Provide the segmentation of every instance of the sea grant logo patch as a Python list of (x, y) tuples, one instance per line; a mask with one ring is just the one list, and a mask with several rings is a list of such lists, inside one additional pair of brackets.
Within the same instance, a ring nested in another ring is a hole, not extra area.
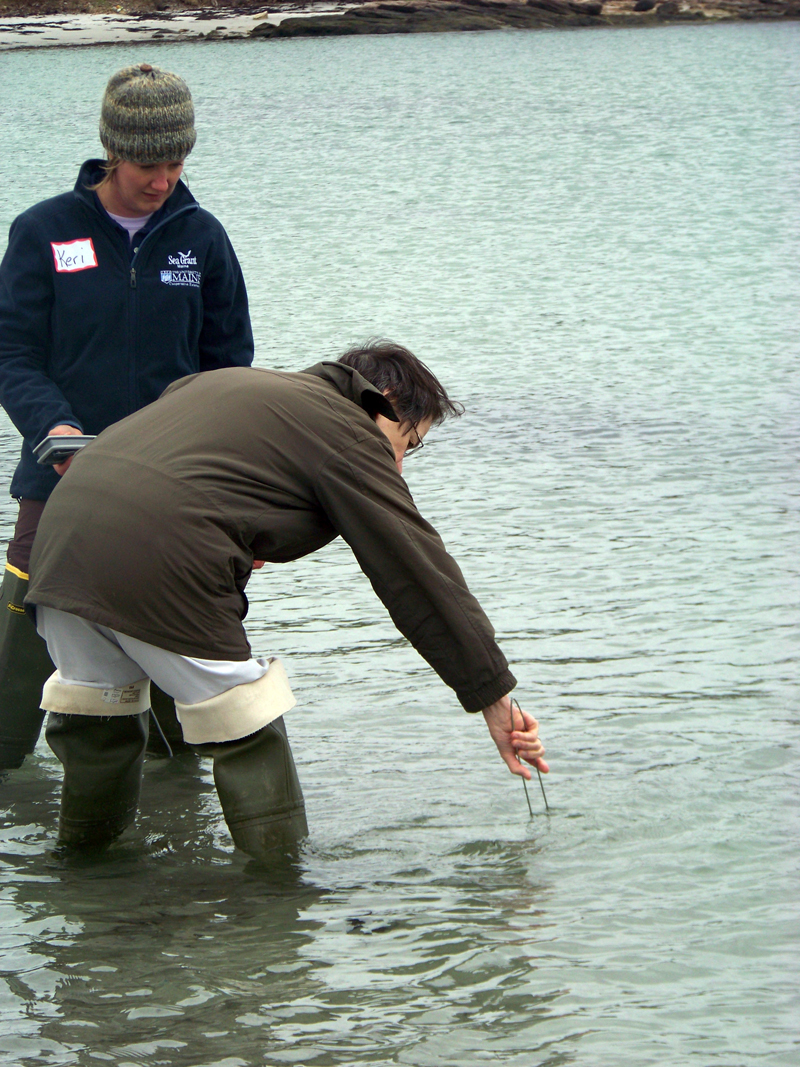
[(191, 249), (185, 253), (179, 251), (176, 255), (167, 255), (168, 264), (171, 266), (186, 268), (188, 267), (197, 266), (197, 257), (192, 255)]
[(91, 237), (62, 243), (56, 242), (51, 242), (51, 246), (54, 256), (56, 272), (74, 272), (97, 267), (98, 263)]

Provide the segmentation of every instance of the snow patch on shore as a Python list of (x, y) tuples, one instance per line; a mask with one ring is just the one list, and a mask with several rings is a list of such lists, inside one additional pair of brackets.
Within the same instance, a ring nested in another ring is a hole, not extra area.
[(281, 11), (267, 10), (257, 13), (211, 13), (206, 10), (175, 13), (125, 14), (89, 14), (34, 16), (19, 18), (0, 18), (0, 51), (37, 47), (82, 46), (101, 44), (210, 39), (228, 39), (245, 38), (260, 24), (267, 22), (277, 25), (285, 18), (340, 13), (361, 5), (357, 3), (338, 3), (333, 0), (331, 3), (315, 3), (311, 10), (304, 4), (282, 6)]

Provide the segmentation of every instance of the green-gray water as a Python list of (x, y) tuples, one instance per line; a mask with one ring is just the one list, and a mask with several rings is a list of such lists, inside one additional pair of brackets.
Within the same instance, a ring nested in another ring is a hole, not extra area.
[[(388, 335), (412, 347), (467, 405), (467, 416), (435, 432), (405, 471), (419, 506), (443, 534), (493, 621), (520, 680), (519, 699), (540, 717), (551, 766), (548, 818), (534, 781), (530, 821), (521, 784), (504, 770), (479, 718), (470, 717), (397, 634), (343, 545), (253, 577), (248, 627), (255, 650), (284, 656), (301, 704), (288, 718), (313, 828), (297, 885), (277, 885), (232, 851), (205, 765), (149, 763), (139, 830), (98, 865), (66, 865), (53, 857), (59, 766), (42, 742), (27, 766), (0, 782), (2, 883), (0, 1060), (3, 1064), (204, 1067), (295, 1065), (782, 1067), (796, 1062), (798, 1038), (797, 727), (798, 130), (800, 26), (761, 24), (606, 32), (462, 34), (4, 54), (0, 63), (0, 221), (72, 184), (80, 160), (94, 153), (98, 98), (111, 71), (144, 57), (184, 74), (196, 94), (201, 139), (187, 169), (193, 191), (228, 226), (248, 280), (261, 365), (297, 370), (371, 334)], [(4, 422), (1, 468), (9, 478), (18, 441)], [(6, 538), (15, 510), (1, 505)]]

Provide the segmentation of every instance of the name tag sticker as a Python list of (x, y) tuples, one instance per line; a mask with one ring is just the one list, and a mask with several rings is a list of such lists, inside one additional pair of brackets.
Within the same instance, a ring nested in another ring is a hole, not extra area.
[(96, 267), (98, 263), (91, 237), (64, 243), (51, 242), (55, 263), (56, 272), (74, 272)]

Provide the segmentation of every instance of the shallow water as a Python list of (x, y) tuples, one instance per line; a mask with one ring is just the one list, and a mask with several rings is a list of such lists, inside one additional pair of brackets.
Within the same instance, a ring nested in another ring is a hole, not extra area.
[[(267, 874), (232, 851), (206, 764), (150, 762), (139, 828), (98, 864), (65, 863), (54, 855), (59, 766), (42, 742), (27, 766), (0, 782), (2, 883), (0, 1063), (207, 1066), (380, 1064), (776, 1067), (796, 1063), (798, 1030), (797, 475), (798, 30), (795, 23), (606, 32), (465, 34), (149, 48), (159, 64), (183, 73), (194, 89), (202, 135), (188, 171), (194, 194), (225, 221), (245, 268), (262, 366), (299, 369), (373, 333), (391, 336), (415, 349), (467, 406), (467, 417), (437, 430), (405, 470), (419, 507), (443, 534), (493, 621), (520, 681), (520, 700), (540, 717), (551, 764), (548, 817), (534, 781), (530, 820), (521, 784), (506, 773), (484, 732), (397, 634), (343, 545), (253, 578), (248, 629), (255, 650), (284, 656), (301, 704), (287, 717), (309, 809), (311, 837), (296, 875)], [(30, 203), (72, 184), (78, 163), (93, 152), (97, 102), (109, 73), (143, 54), (141, 47), (6, 55), (0, 68), (0, 225)], [(5, 422), (1, 464), (10, 477), (18, 442)], [(7, 538), (15, 515), (9, 502), (0, 515)]]

